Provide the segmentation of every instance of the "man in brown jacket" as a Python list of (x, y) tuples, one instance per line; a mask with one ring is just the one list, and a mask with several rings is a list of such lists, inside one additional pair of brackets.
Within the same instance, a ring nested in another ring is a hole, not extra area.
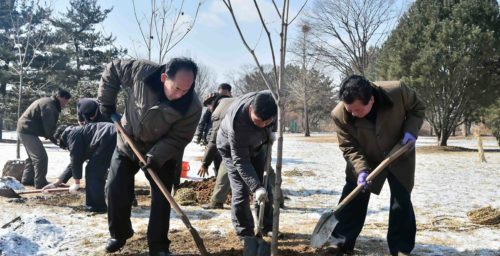
[(340, 147), (347, 162), (346, 170), (346, 183), (343, 189), (341, 200), (347, 196), (358, 184), (365, 186), (365, 192), (361, 193), (337, 215), (339, 222), (332, 233), (332, 247), (341, 252), (351, 252), (354, 248), (356, 239), (361, 231), (365, 220), (370, 194), (368, 190), (375, 194), (379, 194), (386, 179), (389, 183), (391, 194), (389, 222), (387, 237), (390, 253), (394, 255), (405, 255), (410, 253), (414, 247), (416, 231), (416, 222), (410, 195), (414, 184), (415, 158), (415, 151), (413, 150), (397, 160), (387, 168), (371, 183), (367, 184), (366, 177), (390, 152), (411, 141), (415, 141), (424, 119), (425, 107), (414, 91), (400, 81), (373, 83), (361, 76), (353, 75), (344, 80), (341, 84), (339, 94), (340, 102), (332, 112)]
[[(140, 168), (144, 169), (150, 168), (157, 172), (160, 179), (170, 191), (174, 183), (178, 183), (180, 178), (180, 168), (185, 147), (192, 139), (202, 111), (202, 106), (194, 90), (198, 67), (192, 60), (184, 58), (174, 58), (165, 65), (159, 65), (148, 61), (120, 60), (114, 61), (107, 66), (102, 75), (99, 88), (98, 99), (101, 104), (101, 112), (106, 115), (115, 115), (117, 95), (121, 87), (127, 92), (125, 111), (121, 121), (124, 128), (147, 159), (147, 166), (141, 166), (131, 150), (118, 135), (117, 146), (112, 158), (106, 186), (108, 201), (108, 221), (111, 238), (106, 245), (106, 252), (115, 252), (122, 248), (134, 232), (130, 221), (131, 209), (134, 193), (134, 176)], [(170, 255), (169, 249), (170, 241), (168, 237), (170, 209), (170, 205), (156, 184), (146, 171), (146, 176), (150, 182), (151, 190), (151, 208), (147, 236), (150, 255)]]
[(25, 111), (19, 119), (17, 123), (17, 133), (27, 152), (28, 156), (22, 178), (23, 185), (34, 185), (38, 190), (48, 184), (46, 177), (48, 165), (48, 157), (45, 149), (39, 137), (40, 136), (50, 140), (57, 145), (53, 135), (57, 127), (57, 123), (60, 111), (67, 103), (71, 97), (70, 93), (66, 90), (60, 89), (51, 97), (44, 97), (33, 102)]

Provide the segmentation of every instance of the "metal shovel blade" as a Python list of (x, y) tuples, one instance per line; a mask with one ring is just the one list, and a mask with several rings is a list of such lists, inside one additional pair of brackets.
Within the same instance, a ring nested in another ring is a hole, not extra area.
[(249, 236), (244, 238), (244, 245), (243, 256), (270, 256), (271, 254), (271, 247), (269, 243), (262, 238), (258, 237)]
[(312, 234), (311, 241), (311, 246), (315, 248), (321, 248), (327, 241), (334, 229), (338, 222), (333, 210), (329, 210), (324, 213), (323, 213), (315, 227), (315, 228)]
[(0, 189), (0, 196), (10, 198), (20, 198), (20, 195), (17, 193), (12, 189), (8, 187), (5, 187)]
[(257, 239), (256, 237), (252, 237), (248, 236), (243, 238), (244, 245), (243, 256), (255, 256), (257, 255), (258, 245)]

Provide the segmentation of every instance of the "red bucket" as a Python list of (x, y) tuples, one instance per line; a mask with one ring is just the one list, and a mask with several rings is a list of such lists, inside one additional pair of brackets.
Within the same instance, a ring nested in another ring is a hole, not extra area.
[(187, 173), (189, 172), (190, 168), (189, 162), (185, 161), (182, 162), (181, 177), (183, 178), (187, 178)]

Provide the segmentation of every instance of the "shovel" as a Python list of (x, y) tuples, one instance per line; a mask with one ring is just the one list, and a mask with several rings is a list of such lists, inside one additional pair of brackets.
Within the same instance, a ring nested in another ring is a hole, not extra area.
[[(152, 178), (176, 212), (191, 234), (202, 256), (209, 255), (199, 234), (195, 228), (191, 224), (189, 220), (185, 214), (176, 202), (156, 173), (150, 168), (147, 168), (147, 172)], [(135, 144), (127, 134), (116, 116), (112, 116), (112, 119), (118, 132), (132, 150), (136, 156), (143, 165), (146, 165), (146, 160), (142, 153), (138, 149)]]
[[(244, 247), (243, 256), (267, 256), (271, 255), (271, 248), (270, 244), (263, 239), (264, 218), (265, 204), (264, 202), (260, 203), (256, 236), (254, 237), (244, 237)], [(263, 179), (264, 187), (267, 191), (268, 183), (268, 174), (272, 156), (272, 143), (268, 143), (266, 159), (264, 170)]]
[[(327, 212), (323, 213), (315, 227), (311, 239), (311, 246), (315, 248), (321, 248), (325, 244), (338, 223), (338, 221), (335, 215), (339, 212), (353, 199), (363, 190), (363, 185), (359, 185), (345, 198), (333, 209), (328, 210)], [(405, 152), (414, 147), (414, 141), (405, 145), (392, 154), (390, 155), (379, 164), (376, 169), (371, 172), (366, 179), (368, 183), (371, 181), (391, 163), (405, 153)]]
[(65, 192), (69, 191), (69, 188), (61, 188), (47, 189), (43, 191), (41, 190), (43, 189), (39, 189), (24, 191), (15, 191), (11, 188), (7, 187), (0, 189), (0, 196), (10, 198), (21, 198), (22, 193), (23, 194), (42, 193)]

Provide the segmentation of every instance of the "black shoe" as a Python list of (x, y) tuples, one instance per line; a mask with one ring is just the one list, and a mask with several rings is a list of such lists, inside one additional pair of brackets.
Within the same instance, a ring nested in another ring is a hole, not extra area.
[(223, 204), (224, 203), (210, 203), (208, 204), (202, 205), (202, 208), (205, 209), (224, 209)]
[(100, 213), (106, 213), (107, 211), (107, 207), (97, 207), (89, 206), (85, 206), (85, 210), (89, 212)]
[(34, 181), (21, 181), (21, 183), (25, 186), (34, 186)]
[(124, 240), (119, 239), (115, 239), (111, 238), (110, 240), (109, 238), (105, 248), (107, 253), (112, 253), (117, 251), (121, 249), (126, 243), (126, 239)]

